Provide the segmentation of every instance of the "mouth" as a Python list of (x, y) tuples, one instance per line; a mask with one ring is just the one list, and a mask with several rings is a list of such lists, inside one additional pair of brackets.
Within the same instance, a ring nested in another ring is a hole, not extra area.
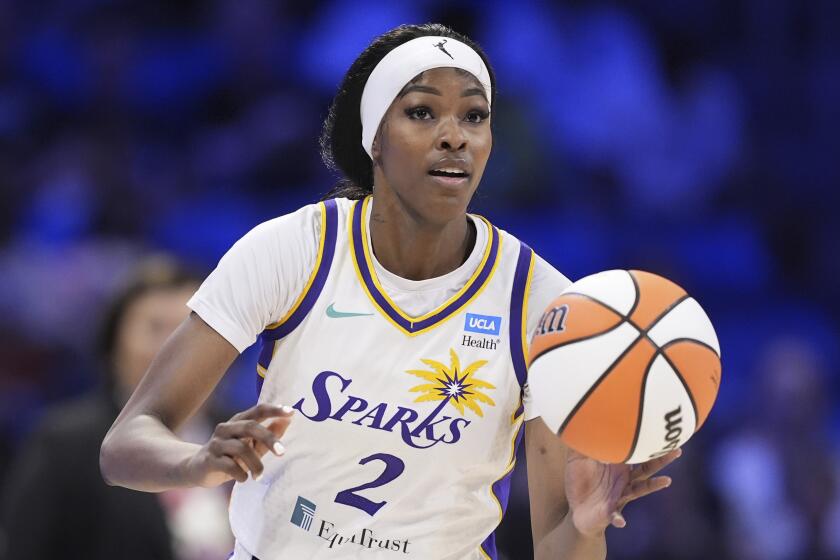
[(459, 186), (466, 183), (471, 175), (466, 171), (457, 167), (447, 166), (442, 166), (430, 170), (428, 174), (438, 183), (449, 186)]

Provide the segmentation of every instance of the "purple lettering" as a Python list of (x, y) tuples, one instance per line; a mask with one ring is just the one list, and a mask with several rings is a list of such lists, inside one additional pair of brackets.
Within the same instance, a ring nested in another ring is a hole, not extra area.
[(303, 409), (304, 398), (302, 398), (292, 407), (299, 411), (308, 418), (314, 421), (320, 422), (329, 418), (331, 411), (331, 403), (327, 387), (327, 380), (332, 377), (336, 377), (341, 380), (341, 393), (348, 387), (352, 380), (343, 378), (340, 374), (330, 371), (323, 371), (317, 375), (313, 381), (312, 388), (314, 397), (318, 408), (316, 412), (311, 415), (306, 413)]
[(456, 443), (461, 438), (461, 433), (459, 427), (459, 423), (462, 423), (464, 428), (472, 422), (463, 418), (458, 418), (453, 421), (450, 425), (450, 430), (452, 439), (448, 441), (444, 435), (441, 439), (442, 443), (451, 444)]
[[(359, 412), (365, 409), (368, 404), (366, 400), (362, 398), (353, 396), (349, 396), (345, 404), (330, 418), (340, 421), (347, 412)], [(360, 406), (354, 408), (355, 404)]]
[(434, 434), (434, 427), (438, 424), (451, 419), (451, 416), (444, 416), (437, 420), (433, 421), (428, 419), (420, 424), (413, 430), (411, 435), (414, 437), (419, 437), (421, 430), (425, 430), (425, 439), (432, 441), (436, 441), (437, 439)]
[(387, 405), (385, 403), (381, 403), (372, 408), (362, 417), (352, 422), (353, 424), (362, 425), (363, 420), (367, 419), (371, 420), (369, 427), (377, 429), (386, 429), (381, 426), (384, 414), (387, 409)]
[(397, 423), (401, 423), (403, 426), (403, 432), (410, 430), (409, 423), (417, 419), (418, 413), (412, 409), (406, 408), (398, 405), (398, 410), (394, 415), (381, 429), (391, 432)]

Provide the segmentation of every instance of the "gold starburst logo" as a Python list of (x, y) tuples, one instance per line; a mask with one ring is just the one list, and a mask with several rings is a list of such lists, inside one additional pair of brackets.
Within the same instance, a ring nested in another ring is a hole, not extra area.
[(426, 359), (420, 360), (432, 370), (408, 370), (407, 373), (421, 378), (428, 382), (411, 388), (409, 392), (422, 393), (414, 402), (423, 402), (442, 401), (437, 410), (442, 409), (448, 401), (463, 417), (465, 407), (476, 413), (479, 417), (483, 417), (483, 412), (479, 403), (491, 406), (496, 406), (494, 400), (480, 390), (485, 389), (496, 389), (494, 385), (475, 377), (475, 372), (488, 363), (487, 360), (480, 360), (472, 363), (462, 370), (459, 359), (454, 350), (450, 348), (450, 366), (434, 360)]

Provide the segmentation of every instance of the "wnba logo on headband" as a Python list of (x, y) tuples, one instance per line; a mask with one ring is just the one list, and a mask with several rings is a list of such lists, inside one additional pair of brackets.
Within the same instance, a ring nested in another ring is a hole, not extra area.
[[(370, 74), (363, 91), (360, 107), (360, 114), (362, 125), (362, 146), (372, 158), (372, 144), (380, 123), (392, 102), (405, 85), (420, 73), (433, 68), (448, 67), (459, 68), (468, 72), (477, 78), (484, 90), (489, 105), (491, 98), (491, 86), (489, 73), (483, 61), (476, 51), (462, 42), (450, 37), (432, 36), (426, 36), (413, 39), (398, 46), (385, 55)], [(439, 52), (447, 55), (448, 60), (442, 57)]]
[(446, 50), (444, 46), (447, 41), (447, 39), (445, 39), (440, 42), (435, 44), (434, 46), (438, 48), (452, 59), (454, 60), (454, 57)]

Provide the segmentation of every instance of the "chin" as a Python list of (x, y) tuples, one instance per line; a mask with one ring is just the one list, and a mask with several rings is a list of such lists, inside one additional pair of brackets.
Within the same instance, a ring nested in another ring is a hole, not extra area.
[(423, 201), (423, 206), (428, 210), (424, 213), (430, 222), (443, 224), (460, 218), (465, 215), (474, 191), (473, 189), (453, 190), (430, 189), (428, 198)]

